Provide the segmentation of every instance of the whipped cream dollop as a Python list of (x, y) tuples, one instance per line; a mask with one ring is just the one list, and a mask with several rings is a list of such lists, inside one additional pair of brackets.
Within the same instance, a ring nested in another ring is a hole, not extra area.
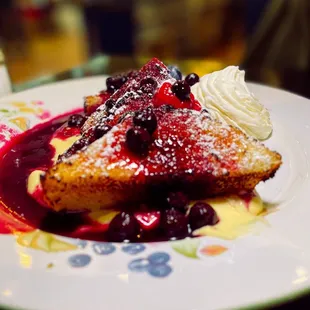
[(208, 74), (202, 77), (199, 82), (192, 87), (192, 92), (197, 100), (205, 107), (213, 118), (220, 120), (236, 127), (240, 129), (248, 135), (260, 140), (265, 140), (272, 134), (272, 124), (270, 120), (269, 112), (249, 90), (245, 82), (245, 72), (240, 70), (237, 66), (228, 66), (225, 69)]

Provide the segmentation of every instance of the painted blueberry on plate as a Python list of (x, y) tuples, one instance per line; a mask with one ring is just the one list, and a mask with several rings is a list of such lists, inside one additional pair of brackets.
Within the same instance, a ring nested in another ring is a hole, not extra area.
[(135, 244), (129, 244), (122, 247), (122, 251), (126, 253), (131, 255), (135, 255), (140, 253), (144, 251), (146, 249), (145, 245), (141, 244), (137, 244), (139, 243)]
[(130, 262), (128, 266), (129, 270), (133, 271), (134, 272), (146, 272), (150, 275), (154, 277), (161, 278), (167, 277), (172, 271), (172, 267), (167, 264), (170, 260), (170, 255), (164, 252), (156, 252), (146, 257), (148, 258), (142, 258), (136, 259)]
[(76, 244), (78, 247), (83, 249), (86, 248), (88, 242), (85, 240), (78, 240), (76, 243)]
[(172, 272), (172, 268), (169, 265), (165, 264), (156, 264), (154, 265), (150, 265), (147, 271), (151, 276), (161, 278), (166, 277)]
[(133, 271), (134, 272), (144, 272), (148, 270), (149, 266), (150, 265), (148, 260), (143, 258), (139, 258), (141, 259), (136, 259), (130, 262), (128, 266), (129, 270)]
[(94, 252), (99, 255), (108, 255), (113, 253), (114, 251), (115, 253), (116, 248), (112, 243), (96, 242), (97, 243), (93, 243), (92, 247)]
[(148, 257), (150, 264), (163, 264), (167, 263), (170, 259), (170, 255), (164, 252), (156, 252), (152, 254)]
[(78, 268), (87, 266), (90, 262), (91, 260), (91, 256), (87, 254), (76, 254), (78, 255), (74, 255), (70, 257), (69, 256), (68, 262), (71, 267), (73, 267)]

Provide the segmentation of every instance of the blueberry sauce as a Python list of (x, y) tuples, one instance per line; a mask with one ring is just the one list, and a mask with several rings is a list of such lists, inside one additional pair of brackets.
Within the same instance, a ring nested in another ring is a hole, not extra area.
[(58, 216), (47, 209), (41, 206), (30, 197), (27, 192), (27, 178), (31, 171), (38, 169), (45, 169), (52, 165), (52, 159), (54, 155), (54, 150), (50, 147), (49, 142), (51, 136), (64, 122), (52, 122), (44, 126), (38, 126), (24, 134), (17, 136), (6, 148), (1, 150), (0, 158), (0, 197), (2, 202), (11, 209), (12, 212), (17, 215), (28, 224), (35, 227), (40, 227), (44, 218), (50, 214), (56, 217)]

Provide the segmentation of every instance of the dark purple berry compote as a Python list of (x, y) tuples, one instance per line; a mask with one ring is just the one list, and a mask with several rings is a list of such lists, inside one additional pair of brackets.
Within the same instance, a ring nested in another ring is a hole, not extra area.
[(75, 127), (80, 128), (85, 123), (86, 119), (83, 115), (79, 114), (74, 114), (70, 116), (68, 120), (68, 126), (71, 127)]

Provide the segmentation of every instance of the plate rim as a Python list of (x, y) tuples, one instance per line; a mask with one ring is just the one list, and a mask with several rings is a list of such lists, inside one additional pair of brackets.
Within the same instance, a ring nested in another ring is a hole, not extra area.
[[(295, 301), (300, 299), (309, 295), (310, 297), (310, 285), (307, 286), (288, 293), (279, 295), (272, 298), (267, 298), (262, 301), (258, 302), (254, 302), (242, 305), (234, 309), (248, 310), (257, 309), (265, 309), (266, 307), (270, 307), (282, 305), (290, 301)], [(79, 78), (75, 79), (54, 82), (54, 83), (47, 84), (21, 91), (16, 93), (12, 93), (0, 98), (0, 105), (6, 103), (6, 101), (11, 100), (24, 94), (28, 94), (32, 92), (40, 91), (51, 87), (56, 87), (59, 85), (81, 83), (87, 80), (88, 81), (94, 80), (95, 81), (103, 80), (109, 75), (99, 75), (99, 76)], [(294, 97), (298, 97), (304, 100), (308, 100), (310, 105), (310, 99), (289, 91), (275, 87), (259, 83), (247, 82), (247, 85), (251, 86), (264, 88), (267, 92), (271, 90), (274, 91), (285, 93)], [(29, 310), (26, 308), (12, 305), (5, 303), (0, 302), (0, 309), (15, 310)]]
[[(56, 81), (50, 83), (37, 86), (24, 90), (7, 94), (4, 96), (0, 97), (0, 105), (11, 99), (17, 96), (17, 97), (21, 95), (30, 93), (34, 91), (42, 90), (46, 89), (50, 87), (54, 87), (67, 84), (71, 84), (80, 83), (86, 81), (98, 81), (106, 79), (110, 75), (104, 74), (101, 75), (91, 76), (71, 79)], [(305, 97), (299, 94), (276, 86), (268, 85), (258, 82), (246, 81), (246, 85), (252, 87), (252, 86), (257, 87), (265, 88), (266, 90), (279, 91), (287, 94), (291, 96), (298, 97), (304, 100), (310, 101), (310, 98)]]
[[(276, 306), (280, 306), (285, 304), (290, 301), (296, 301), (307, 296), (310, 296), (310, 285), (309, 287), (303, 288), (299, 290), (294, 292), (269, 299), (267, 299), (257, 303), (245, 304), (238, 307), (232, 309), (247, 310), (260, 310)], [(30, 310), (29, 308), (25, 308), (4, 303), (0, 303), (0, 310)]]

